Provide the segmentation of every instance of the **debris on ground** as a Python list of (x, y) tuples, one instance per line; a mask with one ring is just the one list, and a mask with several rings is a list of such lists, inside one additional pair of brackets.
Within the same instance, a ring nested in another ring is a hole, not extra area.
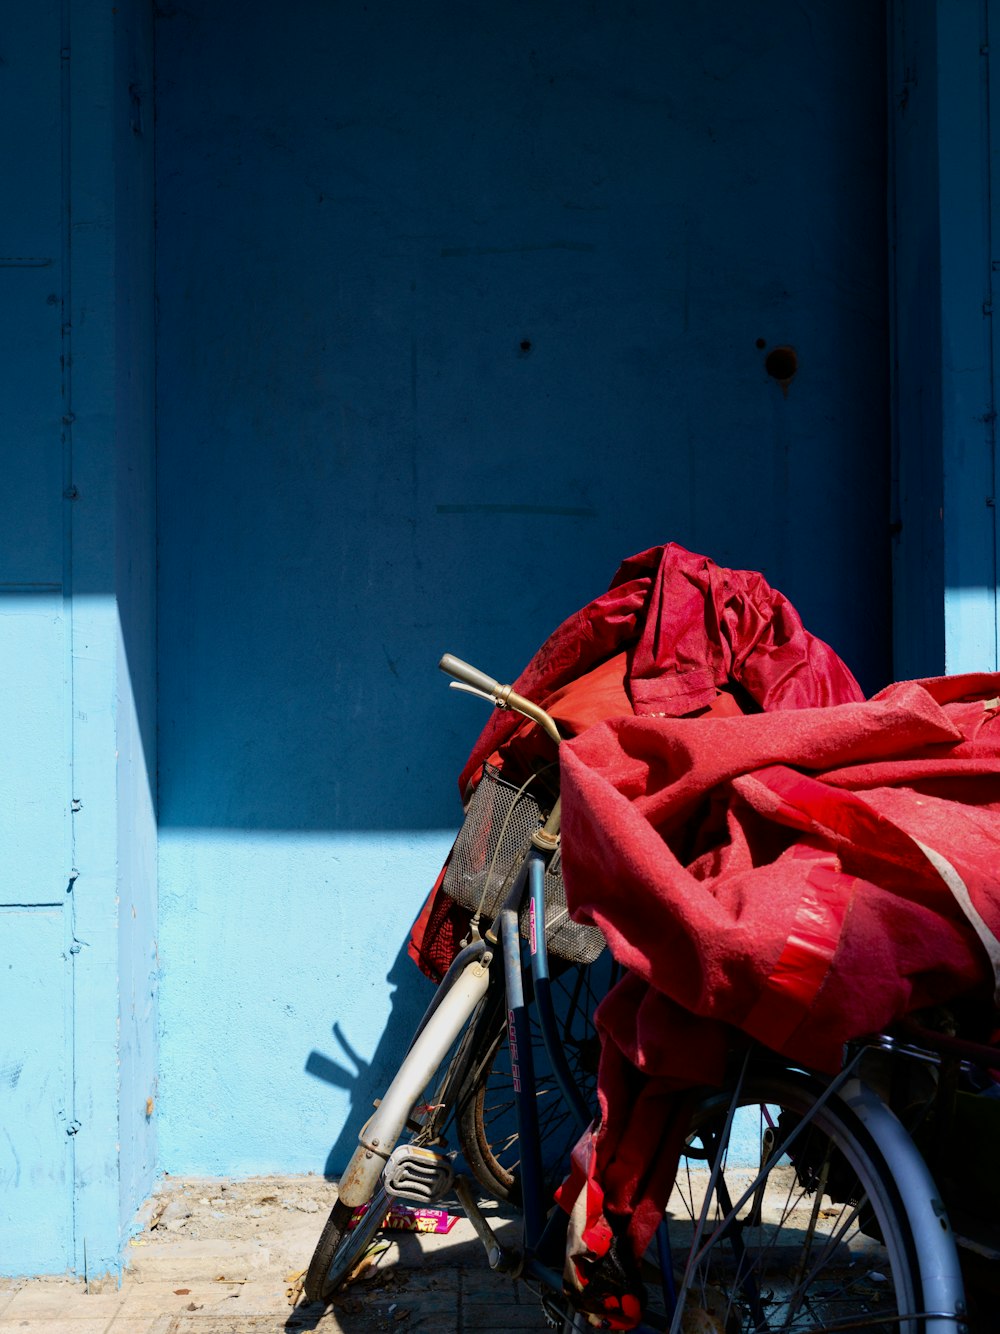
[(274, 1231), (277, 1220), (291, 1211), (312, 1215), (328, 1212), (336, 1198), (336, 1185), (319, 1176), (312, 1175), (294, 1178), (258, 1177), (244, 1180), (224, 1179), (175, 1181), (168, 1177), (158, 1186), (147, 1228), (148, 1233), (206, 1240), (225, 1237), (230, 1240), (262, 1240)]

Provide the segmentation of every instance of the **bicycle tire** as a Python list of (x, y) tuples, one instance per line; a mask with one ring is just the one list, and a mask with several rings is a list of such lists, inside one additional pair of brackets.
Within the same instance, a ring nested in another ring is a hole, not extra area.
[[(723, 1334), (763, 1334), (780, 1329), (788, 1334), (843, 1328), (918, 1334), (923, 1298), (913, 1231), (884, 1157), (857, 1117), (837, 1095), (818, 1105), (824, 1086), (814, 1077), (787, 1071), (749, 1077), (739, 1095), (728, 1089), (708, 1096), (693, 1113), (667, 1215), (672, 1273), (664, 1276), (663, 1255), (651, 1246), (645, 1267), (658, 1279), (648, 1290), (647, 1320), (656, 1328), (713, 1330)], [(726, 1129), (730, 1103), (739, 1109)]]
[[(505, 1015), (499, 1014), (492, 1034), (459, 1097), (458, 1136), (465, 1159), (478, 1183), (490, 1196), (504, 1203), (520, 1205), (519, 1149)], [(597, 1004), (613, 983), (620, 970), (608, 951), (590, 965), (553, 960), (552, 989), (560, 1040), (573, 1077), (587, 1105), (596, 1108), (596, 1080), (601, 1045), (592, 1016)], [(571, 1152), (581, 1133), (551, 1073), (538, 1024), (531, 1015), (532, 1051), (535, 1070), (544, 1188), (550, 1195), (565, 1177)]]
[(353, 1208), (339, 1201), (335, 1202), (317, 1243), (303, 1282), (303, 1294), (307, 1302), (326, 1302), (356, 1267), (374, 1236), (383, 1225), (391, 1203), (384, 1190), (380, 1187), (369, 1202), (368, 1209), (352, 1229), (350, 1223), (354, 1213)]

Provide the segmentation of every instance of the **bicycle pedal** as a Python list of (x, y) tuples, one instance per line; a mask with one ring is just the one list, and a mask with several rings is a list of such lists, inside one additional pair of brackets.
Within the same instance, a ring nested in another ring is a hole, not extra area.
[(422, 1204), (438, 1200), (450, 1191), (454, 1180), (454, 1172), (450, 1159), (425, 1148), (409, 1145), (399, 1145), (389, 1157), (383, 1173), (383, 1185), (388, 1195)]

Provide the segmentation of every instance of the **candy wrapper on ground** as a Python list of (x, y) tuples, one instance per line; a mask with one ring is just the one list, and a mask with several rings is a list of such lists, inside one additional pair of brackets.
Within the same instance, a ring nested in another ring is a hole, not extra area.
[[(445, 1234), (449, 1232), (458, 1219), (443, 1209), (427, 1208), (412, 1208), (397, 1202), (392, 1205), (383, 1227), (387, 1229), (432, 1234)], [(352, 1229), (367, 1212), (368, 1205), (362, 1205), (355, 1210), (349, 1225)]]

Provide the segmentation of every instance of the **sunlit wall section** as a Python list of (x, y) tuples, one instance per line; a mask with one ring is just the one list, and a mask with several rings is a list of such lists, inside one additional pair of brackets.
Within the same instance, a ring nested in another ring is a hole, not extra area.
[(64, 198), (60, 173), (64, 113), (59, 4), (20, 7), (5, 17), (0, 119), (22, 130), (0, 136), (0, 178), (19, 186), (7, 189), (0, 217), (0, 354), (4, 402), (0, 444), (0, 702), (0, 1011), (0, 1273), (58, 1271), (73, 1263), (74, 1100), (72, 1034), (75, 961), (72, 950), (71, 700), (69, 691), (71, 618), (64, 585), (68, 501), (64, 498), (65, 430), (60, 364), (66, 290)]
[(141, 59), (129, 25), (140, 6), (46, 1), (6, 16), (0, 96), (5, 123), (21, 127), (0, 143), (0, 174), (8, 185), (0, 228), (0, 358), (4, 367), (3, 477), (0, 505), (0, 737), (0, 1012), (4, 1016), (0, 1066), (0, 1273), (104, 1272), (118, 1268), (122, 1238), (152, 1179), (155, 1141), (145, 1096), (155, 1090), (155, 1019), (150, 1002), (155, 928), (155, 830), (152, 793), (153, 569), (150, 198), (136, 185), (152, 145), (133, 121), (142, 93)]

